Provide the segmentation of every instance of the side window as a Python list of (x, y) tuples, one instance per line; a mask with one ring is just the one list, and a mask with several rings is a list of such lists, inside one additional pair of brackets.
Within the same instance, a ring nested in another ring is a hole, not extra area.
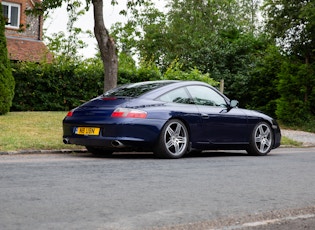
[(184, 88), (180, 88), (173, 90), (169, 92), (168, 92), (157, 99), (165, 102), (180, 103), (187, 104), (191, 104), (191, 100), (187, 92)]
[(19, 28), (20, 24), (20, 5), (18, 4), (6, 2), (2, 2), (2, 12), (6, 21), (6, 27), (17, 28)]
[(226, 102), (222, 96), (218, 93), (212, 89), (204, 86), (188, 86), (187, 88), (193, 99), (195, 104), (199, 105), (212, 106), (216, 106), (227, 107)]

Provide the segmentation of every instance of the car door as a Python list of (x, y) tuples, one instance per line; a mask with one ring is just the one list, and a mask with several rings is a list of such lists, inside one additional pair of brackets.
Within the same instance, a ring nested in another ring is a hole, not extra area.
[(199, 111), (197, 107), (193, 102), (190, 95), (185, 87), (179, 87), (181, 88), (174, 89), (160, 96), (157, 100), (167, 102), (169, 107), (171, 107), (170, 112), (170, 116), (180, 118), (185, 121), (190, 134), (190, 142), (194, 143), (199, 141), (202, 137), (203, 134), (200, 131), (200, 127), (202, 122)]
[(229, 109), (227, 102), (223, 96), (215, 90), (206, 86), (194, 85), (192, 86), (188, 86), (187, 88), (194, 101), (198, 108), (201, 120), (202, 120), (200, 130), (202, 134), (202, 140), (203, 144), (240, 144), (245, 142), (248, 140), (247, 123), (247, 116), (240, 110), (236, 108)]

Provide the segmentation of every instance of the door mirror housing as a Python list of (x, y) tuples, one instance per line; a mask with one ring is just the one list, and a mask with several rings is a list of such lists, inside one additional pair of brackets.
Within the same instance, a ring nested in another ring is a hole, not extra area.
[(230, 105), (230, 109), (237, 107), (238, 107), (239, 103), (237, 100), (231, 100)]

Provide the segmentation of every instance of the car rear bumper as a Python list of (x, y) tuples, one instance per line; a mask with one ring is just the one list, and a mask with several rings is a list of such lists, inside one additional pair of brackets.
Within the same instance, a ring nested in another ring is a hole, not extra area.
[[(117, 149), (130, 148), (135, 147), (135, 148), (151, 146), (155, 143), (159, 136), (161, 128), (163, 127), (163, 121), (159, 120), (146, 120), (146, 124), (135, 119), (126, 123), (118, 123), (96, 124), (92, 122), (78, 123), (70, 121), (63, 121), (63, 142), (66, 144), (73, 144), (87, 146), (91, 146)], [(81, 135), (75, 134), (76, 127), (93, 127), (100, 128), (100, 132), (98, 136), (88, 135)]]

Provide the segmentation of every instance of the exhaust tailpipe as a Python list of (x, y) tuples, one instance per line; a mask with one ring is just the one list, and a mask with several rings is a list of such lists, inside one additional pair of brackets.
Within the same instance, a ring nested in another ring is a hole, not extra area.
[(68, 138), (64, 138), (63, 141), (64, 144), (70, 144), (70, 142)]

